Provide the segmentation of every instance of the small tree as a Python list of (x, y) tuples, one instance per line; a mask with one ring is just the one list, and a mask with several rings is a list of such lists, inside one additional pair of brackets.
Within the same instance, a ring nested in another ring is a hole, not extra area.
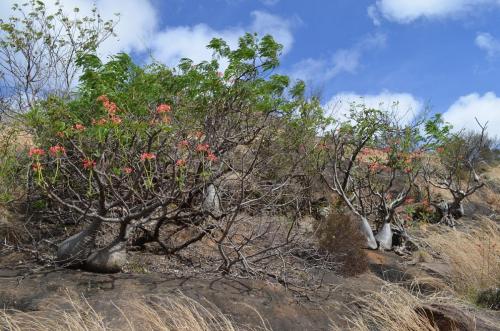
[[(301, 138), (315, 133), (316, 120), (306, 121), (320, 110), (318, 100), (310, 102), (304, 98), (302, 84), (288, 90), (289, 79), (285, 76), (270, 73), (277, 65), (281, 47), (269, 35), (261, 38), (248, 34), (241, 38), (237, 49), (231, 50), (222, 39), (214, 39), (209, 45), (217, 58), (227, 58), (229, 65), (223, 74), (217, 60), (195, 64), (185, 58), (175, 70), (157, 63), (143, 68), (133, 64), (128, 56), (121, 54), (104, 64), (94, 55), (81, 56), (78, 61), (83, 71), (78, 97), (69, 103), (50, 97), (26, 115), (31, 127), (35, 129), (38, 147), (31, 150), (32, 169), (37, 185), (57, 207), (62, 207), (91, 222), (85, 230), (63, 242), (59, 249), (59, 262), (82, 263), (93, 270), (116, 271), (125, 261), (125, 246), (132, 232), (144, 231), (148, 240), (157, 242), (167, 254), (174, 254), (206, 238), (214, 243), (220, 255), (220, 270), (228, 272), (237, 264), (250, 274), (264, 270), (259, 264), (277, 256), (276, 250), (293, 247), (291, 237), (294, 223), (277, 223), (272, 217), (264, 218), (262, 223), (248, 223), (249, 214), (256, 213), (272, 215), (299, 200), (302, 192), (291, 190), (295, 173), (306, 154), (296, 154), (283, 163), (279, 162), (293, 146), (282, 139), (288, 129), (301, 128)], [(114, 240), (101, 250), (95, 251), (92, 246), (102, 223), (118, 224), (120, 229)], [(270, 238), (261, 247), (258, 243), (263, 238)]]
[(425, 167), (424, 177), (427, 183), (436, 188), (448, 191), (452, 197), (452, 201), (433, 201), (439, 212), (440, 221), (450, 226), (454, 226), (455, 220), (461, 218), (464, 214), (463, 202), (465, 198), (469, 197), (486, 184), (481, 177), (481, 165), (493, 148), (494, 141), (487, 138), (486, 131), (487, 126), (477, 122), (480, 129), (479, 133), (475, 132), (460, 132), (449, 135), (442, 145), (435, 149), (435, 157), (430, 157)]
[[(392, 234), (391, 225), (394, 221), (397, 208), (404, 204), (421, 171), (421, 162), (423, 154), (435, 143), (431, 137), (421, 135), (420, 123), (412, 123), (412, 125), (401, 125), (391, 114), (359, 105), (353, 104), (345, 121), (338, 121), (334, 129), (326, 138), (326, 161), (321, 166), (322, 175), (330, 190), (338, 194), (344, 203), (359, 219), (361, 223), (361, 228), (366, 238), (368, 247), (374, 249), (379, 246), (385, 249), (392, 249)], [(378, 229), (376, 237), (370, 224), (375, 224)]]
[(13, 15), (6, 21), (0, 20), (0, 115), (5, 114), (11, 115), (25, 112), (34, 106), (36, 102), (50, 95), (56, 95), (67, 99), (78, 81), (78, 69), (76, 65), (77, 54), (86, 54), (94, 52), (100, 44), (112, 35), (115, 22), (103, 20), (94, 7), (90, 16), (78, 17), (78, 8), (74, 9), (75, 17), (66, 16), (59, 1), (54, 1), (57, 8), (56, 12), (48, 12), (43, 1), (35, 0), (29, 0), (23, 5), (16, 4), (12, 6)]

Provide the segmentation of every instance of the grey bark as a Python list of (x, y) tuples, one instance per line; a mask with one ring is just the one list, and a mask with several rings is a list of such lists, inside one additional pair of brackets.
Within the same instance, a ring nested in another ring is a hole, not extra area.
[(203, 203), (203, 208), (208, 211), (215, 215), (219, 215), (221, 213), (220, 200), (216, 187), (212, 184), (209, 184), (207, 188), (205, 193), (205, 197)]
[(87, 228), (63, 241), (58, 246), (56, 261), (59, 265), (68, 266), (77, 266), (82, 264), (90, 254), (95, 245), (95, 241), (97, 233), (100, 228), (102, 221), (98, 220), (94, 220)]
[(391, 250), (392, 248), (392, 244), (393, 234), (390, 223), (384, 223), (380, 229), (375, 237), (375, 238), (379, 244), (379, 248), (383, 250)]
[(377, 249), (378, 245), (374, 235), (373, 236), (373, 231), (368, 221), (365, 217), (361, 216), (361, 221), (360, 228), (366, 239), (368, 248), (373, 249)]
[(92, 253), (87, 259), (84, 265), (85, 269), (90, 271), (102, 273), (113, 273), (120, 272), (127, 261), (126, 246), (126, 241), (119, 240), (115, 240), (107, 246)]

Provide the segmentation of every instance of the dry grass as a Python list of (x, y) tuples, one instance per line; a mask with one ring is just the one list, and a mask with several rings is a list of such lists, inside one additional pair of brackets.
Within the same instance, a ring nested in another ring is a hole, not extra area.
[(119, 330), (140, 331), (210, 331), (263, 330), (269, 330), (265, 322), (255, 310), (249, 309), (261, 319), (261, 325), (253, 328), (238, 326), (228, 317), (213, 305), (209, 303), (204, 305), (179, 293), (176, 298), (164, 298), (136, 299), (114, 305), (115, 312), (121, 321), (119, 326), (110, 325), (109, 318), (107, 320), (102, 313), (98, 312), (84, 299), (77, 299), (73, 296), (68, 295), (64, 303), (70, 309), (63, 309), (60, 304), (42, 311), (34, 312), (24, 312), (12, 310), (0, 311), (0, 329), (8, 331), (103, 331)]
[(433, 234), (429, 235), (426, 239), (431, 248), (451, 266), (452, 273), (448, 277), (449, 285), (455, 289), (459, 294), (474, 301), (477, 293), (482, 289), (500, 286), (500, 228), (498, 224), (486, 218), (482, 218), (479, 225), (466, 232), (455, 230), (450, 230), (445, 233)]
[[(362, 297), (356, 297), (355, 302), (359, 309), (353, 313), (353, 317), (347, 319), (349, 330), (366, 331), (379, 330), (418, 331), (436, 331), (439, 329), (430, 323), (428, 318), (419, 310), (423, 302), (406, 290), (396, 285), (387, 285), (382, 288), (380, 292), (374, 292)], [(332, 324), (332, 330), (344, 330), (342, 329)]]

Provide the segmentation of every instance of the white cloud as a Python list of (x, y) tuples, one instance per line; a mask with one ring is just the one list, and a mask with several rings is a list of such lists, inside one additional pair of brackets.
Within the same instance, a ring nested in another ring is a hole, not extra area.
[[(170, 65), (177, 65), (180, 58), (187, 57), (197, 62), (211, 59), (212, 51), (205, 49), (211, 38), (218, 37), (224, 38), (230, 46), (236, 47), (238, 38), (246, 32), (257, 32), (261, 37), (265, 34), (272, 34), (276, 40), (284, 46), (284, 53), (288, 52), (293, 44), (292, 28), (299, 22), (298, 18), (287, 19), (262, 11), (255, 11), (250, 14), (251, 22), (246, 26), (236, 26), (217, 30), (203, 23), (190, 26), (168, 26), (160, 29), (159, 15), (151, 0), (122, 0), (118, 7), (115, 0), (95, 0), (95, 4), (103, 19), (113, 19), (116, 12), (120, 12), (120, 19), (115, 29), (119, 38), (109, 38), (99, 49), (99, 54), (105, 56), (121, 52), (134, 52), (145, 55), (153, 54), (156, 59)], [(74, 15), (73, 8), (77, 6), (80, 10), (78, 16), (82, 17), (91, 14), (93, 2), (86, 0), (60, 0), (69, 16)], [(6, 19), (11, 14), (10, 6), (19, 0), (0, 0), (0, 18)], [(46, 0), (48, 12), (53, 12), (55, 8), (53, 0)]]
[(357, 43), (353, 47), (346, 49), (341, 49), (337, 51), (329, 59), (321, 58), (308, 58), (299, 62), (294, 65), (290, 74), (294, 78), (309, 81), (323, 82), (331, 79), (341, 73), (345, 72), (354, 74), (360, 65), (360, 59), (367, 51), (385, 46), (386, 40), (386, 35), (379, 33), (367, 37)]
[(275, 39), (284, 46), (284, 53), (288, 52), (291, 48), (293, 43), (293, 36), (291, 31), (294, 21), (285, 19), (262, 11), (255, 11), (251, 13), (252, 21), (250, 25), (246, 27), (232, 27), (221, 30), (216, 30), (205, 24), (198, 24), (194, 26), (168, 27), (161, 31), (156, 35), (152, 44), (153, 54), (156, 59), (169, 65), (175, 65), (183, 57), (189, 58), (196, 62), (210, 59), (213, 52), (205, 47), (213, 37), (223, 38), (232, 48), (237, 46), (238, 38), (246, 32), (256, 32), (261, 36), (268, 34), (272, 34)]
[(494, 38), (491, 34), (487, 33), (480, 33), (476, 36), (475, 43), (480, 49), (481, 49), (485, 51), (489, 57), (494, 57), (498, 55), (500, 55), (500, 40)]
[[(119, 6), (116, 6), (116, 1), (110, 0), (97, 0), (93, 2), (85, 0), (61, 0), (65, 13), (70, 17), (76, 16), (79, 17), (90, 16), (94, 2), (103, 20), (116, 19), (115, 13), (120, 12), (120, 19), (114, 31), (118, 34), (118, 38), (110, 38), (100, 47), (100, 54), (105, 56), (116, 53), (121, 51), (128, 52), (134, 51), (141, 52), (146, 50), (151, 41), (151, 36), (155, 33), (158, 23), (158, 19), (155, 9), (149, 0), (135, 1), (137, 0), (121, 0)], [(19, 0), (2, 0), (0, 7), (0, 19), (7, 19), (11, 14), (11, 6)], [(52, 13), (56, 10), (55, 1), (48, 0), (45, 1), (48, 13)], [(73, 10), (76, 6), (81, 10), (76, 15)]]
[(404, 124), (410, 123), (414, 118), (424, 110), (424, 104), (410, 93), (398, 93), (387, 91), (383, 91), (378, 94), (368, 94), (362, 95), (352, 92), (342, 92), (337, 94), (326, 103), (325, 107), (330, 114), (338, 118), (343, 118), (347, 114), (353, 103), (357, 105), (362, 104), (369, 108), (373, 108), (392, 113)]
[(267, 6), (272, 6), (277, 4), (280, 0), (260, 0), (260, 2)]
[(493, 92), (489, 92), (481, 96), (479, 93), (474, 93), (461, 97), (449, 108), (447, 112), (443, 114), (443, 119), (453, 125), (456, 130), (464, 129), (475, 130), (480, 129), (475, 120), (475, 117), (482, 124), (488, 122), (487, 130), (490, 135), (500, 137), (500, 97)]
[(491, 6), (500, 6), (500, 0), (377, 0), (374, 4), (368, 7), (368, 14), (373, 20), (376, 25), (380, 24), (380, 16), (388, 20), (400, 23), (409, 23), (421, 18), (427, 18), (431, 19), (442, 18), (449, 16), (462, 15), (482, 7)]

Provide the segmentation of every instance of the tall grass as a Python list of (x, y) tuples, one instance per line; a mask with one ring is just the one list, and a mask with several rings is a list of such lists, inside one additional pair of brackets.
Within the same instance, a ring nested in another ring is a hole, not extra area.
[(256, 314), (261, 323), (254, 327), (237, 326), (231, 319), (210, 303), (202, 304), (181, 294), (173, 298), (164, 298), (136, 299), (114, 305), (115, 312), (120, 318), (120, 323), (112, 325), (103, 313), (97, 311), (83, 298), (75, 299), (75, 296), (68, 295), (63, 303), (70, 309), (63, 309), (60, 304), (42, 311), (34, 312), (25, 312), (13, 310), (6, 310), (0, 311), (0, 330), (17, 331), (107, 331), (115, 330), (140, 331), (223, 331), (250, 330), (270, 330), (265, 322), (255, 310), (251, 312)]
[(445, 233), (438, 233), (429, 235), (426, 240), (430, 247), (440, 255), (451, 267), (451, 274), (447, 276), (447, 280), (450, 286), (458, 293), (462, 296), (470, 300), (475, 301), (478, 292), (484, 289), (496, 287), (500, 286), (500, 228), (498, 224), (486, 218), (482, 218), (479, 225), (465, 232), (456, 230), (451, 230)]
[[(379, 330), (387, 331), (391, 330), (406, 331), (438, 331), (439, 329), (431, 323), (424, 313), (420, 310), (423, 302), (402, 287), (388, 284), (382, 288), (379, 292), (373, 292), (363, 296), (359, 296), (355, 298), (356, 305), (360, 308), (353, 312), (353, 316), (347, 320), (349, 326), (348, 330), (364, 331)], [(344, 329), (332, 324), (332, 330), (342, 330)]]

